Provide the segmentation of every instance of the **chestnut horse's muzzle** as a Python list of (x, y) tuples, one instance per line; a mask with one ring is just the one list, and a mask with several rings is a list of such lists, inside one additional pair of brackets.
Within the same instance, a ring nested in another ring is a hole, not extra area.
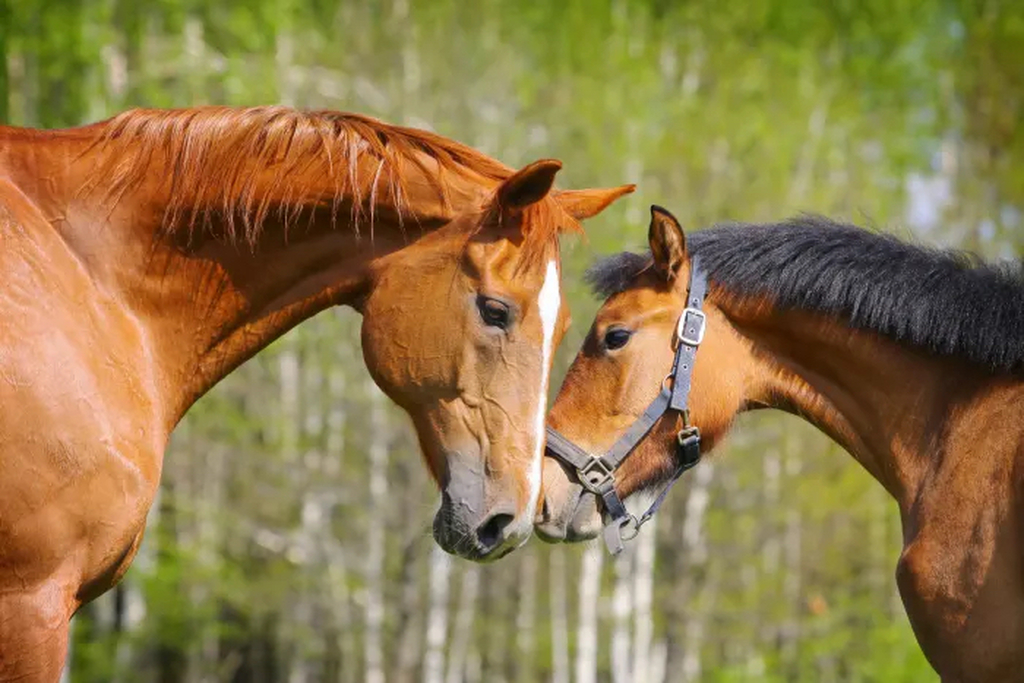
[(433, 535), (438, 544), (448, 553), (476, 561), (491, 561), (501, 558), (522, 544), (532, 532), (532, 519), (521, 519), (517, 506), (516, 487), (511, 487), (505, 496), (487, 489), (491, 483), (485, 475), (482, 461), (459, 453), (453, 453), (448, 456), (447, 474), (442, 487), (442, 500), (433, 522)]

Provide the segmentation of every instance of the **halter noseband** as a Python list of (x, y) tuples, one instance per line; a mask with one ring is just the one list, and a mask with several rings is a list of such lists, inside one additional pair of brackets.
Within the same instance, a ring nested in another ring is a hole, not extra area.
[[(582, 487), (600, 497), (609, 518), (602, 534), (611, 554), (616, 555), (623, 549), (623, 540), (634, 539), (642, 526), (653, 517), (680, 476), (699, 462), (701, 454), (699, 429), (689, 421), (688, 399), (697, 350), (704, 337), (706, 322), (702, 308), (707, 288), (707, 278), (697, 258), (692, 257), (686, 308), (680, 316), (676, 330), (676, 347), (672, 369), (663, 382), (659, 395), (605, 454), (594, 457), (552, 428), (547, 428), (547, 452), (577, 472), (577, 477)], [(615, 472), (643, 440), (662, 416), (670, 410), (681, 414), (683, 425), (676, 438), (677, 468), (654, 502), (638, 519), (628, 512), (615, 490)], [(669, 388), (668, 379), (673, 380)]]

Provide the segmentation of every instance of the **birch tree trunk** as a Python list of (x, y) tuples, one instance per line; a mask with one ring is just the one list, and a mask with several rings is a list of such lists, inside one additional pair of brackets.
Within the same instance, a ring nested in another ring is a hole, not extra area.
[(274, 58), (276, 70), (276, 77), (280, 104), (287, 106), (296, 106), (296, 85), (292, 67), (294, 60), (294, 38), (291, 17), (295, 10), (292, 0), (277, 0), (277, 8), (275, 46)]
[(638, 683), (661, 680), (653, 674), (652, 663), (653, 614), (652, 610), (655, 558), (657, 543), (657, 517), (652, 517), (635, 542), (634, 585), (633, 589), (634, 639), (632, 658), (633, 665), (631, 681)]
[(307, 592), (302, 585), (306, 582), (309, 560), (304, 535), (307, 511), (312, 502), (302, 477), (300, 446), (300, 404), (301, 364), (299, 354), (298, 331), (294, 331), (280, 341), (281, 349), (278, 359), (278, 374), (280, 382), (279, 448), (282, 459), (288, 471), (295, 474), (288, 481), (297, 490), (304, 491), (300, 503), (300, 528), (288, 534), (289, 538), (286, 544), (288, 556), (299, 566), (299, 575), (302, 580), (295, 599), (289, 607), (287, 616), (282, 626), (285, 630), (281, 635), (288, 644), (291, 655), (288, 659), (287, 680), (291, 683), (307, 683), (311, 675), (307, 664), (308, 658), (305, 651), (308, 646), (307, 639), (295, 636), (310, 619), (310, 607)]
[[(795, 665), (797, 657), (797, 649), (801, 634), (800, 614), (803, 608), (801, 603), (802, 567), (802, 522), (800, 510), (794, 506), (788, 506), (786, 512), (783, 545), (783, 560), (786, 566), (783, 587), (783, 596), (788, 616), (781, 630), (781, 651), (782, 661)], [(793, 481), (798, 478), (802, 469), (799, 444), (793, 444), (790, 439), (786, 445), (783, 464), (786, 477)]]
[(666, 642), (662, 639), (653, 644), (650, 650), (650, 655), (645, 666), (645, 678), (639, 678), (635, 679), (637, 683), (674, 683), (674, 678), (672, 682), (667, 679), (667, 672), (668, 650)]
[(353, 641), (352, 632), (355, 627), (355, 620), (352, 615), (350, 593), (347, 585), (348, 581), (347, 557), (341, 544), (331, 537), (324, 541), (324, 557), (326, 564), (326, 585), (330, 603), (327, 608), (331, 625), (330, 631), (335, 639), (334, 644), (327, 647), (337, 653), (338, 661), (338, 676), (341, 681), (356, 680), (358, 659), (357, 650)]
[(635, 546), (631, 542), (613, 562), (615, 580), (612, 601), (613, 622), (611, 640), (611, 663), (613, 683), (629, 683), (631, 670), (630, 651), (630, 624), (632, 572)]
[[(687, 499), (682, 536), (683, 559), (682, 563), (685, 576), (695, 576), (697, 568), (705, 564), (709, 558), (704, 524), (706, 511), (709, 500), (709, 489), (714, 471), (712, 463), (706, 462), (693, 470), (692, 488)], [(687, 612), (684, 630), (685, 649), (683, 654), (682, 673), (684, 681), (699, 681), (702, 673), (701, 649), (706, 635), (706, 622), (710, 609), (708, 596), (714, 591), (714, 579), (709, 579), (709, 583), (700, 588), (701, 596), (696, 595), (695, 582), (691, 579), (686, 582), (690, 589), (687, 593), (693, 608)]]
[(480, 676), (487, 683), (507, 683), (514, 674), (510, 661), (515, 655), (514, 646), (515, 613), (509, 597), (517, 595), (515, 588), (516, 575), (502, 572), (492, 572), (484, 588), (484, 599), (480, 610), (487, 615), (489, 624), (486, 630), (481, 649)]
[[(320, 542), (325, 543), (329, 586), (331, 598), (330, 609), (338, 640), (336, 645), (340, 661), (339, 674), (342, 681), (356, 680), (358, 666), (358, 657), (355, 639), (356, 624), (352, 611), (349, 587), (349, 562), (343, 545), (330, 534), (325, 534)], [(346, 399), (346, 379), (342, 359), (335, 359), (328, 372), (326, 393), (328, 402), (325, 421), (325, 428), (323, 469), (326, 477), (334, 480), (341, 473), (345, 457)]]
[(194, 105), (202, 102), (204, 90), (204, 79), (203, 75), (206, 62), (206, 48), (204, 36), (204, 27), (201, 19), (194, 16), (188, 16), (184, 23), (183, 40), (184, 58), (186, 69), (184, 83), (187, 95), (187, 101)]
[[(324, 476), (323, 467), (324, 459), (321, 447), (325, 425), (323, 400), (324, 392), (322, 368), (310, 359), (308, 352), (301, 365), (301, 382), (303, 402), (302, 419), (301, 468), (305, 475), (301, 487), (303, 499), (300, 515), (299, 544), (307, 565), (303, 583), (301, 625), (309, 640), (316, 660), (322, 660), (336, 638), (329, 628), (323, 628), (321, 617), (328, 611), (319, 596), (332, 592), (330, 573), (320, 570), (329, 560), (329, 544), (333, 542), (329, 521), (334, 499), (333, 493), (322, 484)], [(321, 667), (310, 668), (310, 675), (317, 680), (325, 676)], [(309, 341), (308, 346), (315, 346), (316, 339), (305, 336)]]
[(583, 554), (579, 575), (579, 607), (577, 633), (576, 672), (576, 683), (596, 683), (598, 658), (598, 604), (600, 597), (601, 576), (605, 549), (599, 542), (588, 545)]
[(535, 553), (527, 551), (520, 559), (518, 591), (518, 608), (516, 616), (516, 680), (520, 683), (531, 683), (534, 679), (534, 649), (535, 643), (534, 632), (536, 619), (537, 557)]
[(426, 633), (426, 646), (423, 667), (423, 683), (443, 683), (445, 663), (444, 658), (444, 649), (447, 632), (448, 590), (450, 571), (450, 559), (446, 552), (435, 543), (431, 549), (430, 570), (430, 602)]
[(483, 683), (482, 666), (482, 658), (478, 649), (472, 648), (469, 653), (467, 658), (465, 678), (465, 683)]
[(114, 19), (118, 26), (124, 42), (123, 66), (118, 64), (118, 68), (123, 68), (123, 82), (120, 88), (112, 89), (119, 107), (124, 107), (139, 102), (142, 83), (146, 80), (145, 68), (149, 61), (144, 58), (145, 30), (145, 10), (135, 0), (115, 0)]
[[(445, 683), (463, 683), (465, 678), (473, 630), (472, 629), (478, 593), (480, 573), (480, 565), (470, 564), (464, 568), (462, 575), (461, 588), (452, 631), (451, 645), (447, 668)], [(528, 628), (533, 628), (531, 623)]]
[(556, 548), (548, 554), (549, 560), (549, 584), (552, 651), (552, 676), (551, 683), (570, 683), (569, 645), (566, 594), (566, 553), (560, 552), (561, 548)]
[(371, 400), (369, 460), (370, 496), (369, 513), (367, 518), (368, 530), (368, 542), (365, 579), (366, 590), (365, 601), (365, 618), (366, 626), (364, 639), (365, 679), (368, 683), (384, 683), (382, 632), (384, 609), (382, 590), (385, 532), (384, 512), (387, 508), (387, 477), (388, 459), (386, 435), (386, 419), (383, 395), (371, 380), (367, 380), (366, 388)]
[[(782, 549), (782, 534), (777, 521), (784, 512), (780, 507), (782, 459), (779, 447), (774, 444), (788, 437), (780, 431), (773, 429), (765, 436), (775, 442), (766, 448), (762, 463), (762, 474), (763, 512), (761, 522), (762, 526), (761, 571), (762, 577), (759, 585), (762, 587), (758, 612), (763, 615), (770, 612), (770, 605), (777, 600), (778, 590), (778, 581)], [(762, 644), (767, 646), (777, 638), (779, 627), (777, 620), (759, 618), (759, 632), (757, 636)]]
[(423, 546), (430, 542), (429, 537), (421, 537), (417, 535), (410, 540), (403, 552), (401, 580), (402, 590), (399, 609), (398, 628), (399, 639), (395, 665), (392, 676), (393, 683), (412, 683), (419, 680), (418, 669), (423, 642), (423, 625), (425, 621), (422, 606), (422, 596), (421, 579), (424, 557)]

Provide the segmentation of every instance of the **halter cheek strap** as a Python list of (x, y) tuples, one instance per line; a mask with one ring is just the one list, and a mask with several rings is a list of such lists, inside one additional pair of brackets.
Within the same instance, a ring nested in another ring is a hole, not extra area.
[[(605, 454), (593, 456), (553, 429), (547, 427), (547, 450), (549, 454), (575, 470), (580, 484), (602, 500), (607, 519), (603, 534), (606, 545), (614, 556), (623, 550), (623, 541), (635, 537), (643, 525), (652, 518), (664, 501), (670, 489), (683, 473), (697, 464), (701, 458), (700, 430), (689, 422), (688, 400), (697, 350), (704, 337), (707, 322), (702, 308), (707, 289), (707, 276), (700, 267), (698, 257), (692, 257), (686, 307), (680, 316), (674, 341), (676, 346), (672, 368), (657, 397)], [(676, 453), (676, 469), (653, 503), (638, 519), (629, 513), (615, 490), (615, 472), (650, 432), (661, 417), (670, 411), (680, 413), (684, 425), (677, 434)]]

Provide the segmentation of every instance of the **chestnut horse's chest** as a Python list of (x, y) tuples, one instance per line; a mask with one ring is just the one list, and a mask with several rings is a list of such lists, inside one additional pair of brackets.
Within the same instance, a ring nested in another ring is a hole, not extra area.
[(24, 202), (0, 182), (0, 373), (0, 593), (17, 587), (4, 585), (6, 577), (29, 584), (58, 572), (69, 572), (86, 584), (114, 574), (140, 534), (158, 482), (166, 431), (161, 422), (158, 399), (149, 378), (145, 342), (128, 317), (98, 293), (70, 256), (51, 243), (57, 236)]
[[(148, 413), (144, 394), (121, 390), (105, 395), (104, 387), (115, 379), (127, 386), (133, 382), (112, 368), (107, 376), (98, 375), (68, 337), (54, 333), (35, 345), (24, 343), (9, 346), (10, 339), (0, 340), (0, 592), (4, 591), (4, 577), (17, 577), (18, 581), (41, 579), (61, 570), (79, 577), (83, 585), (120, 571), (119, 566), (140, 534), (158, 485), (166, 435)], [(143, 400), (132, 407), (126, 399), (133, 394)]]

